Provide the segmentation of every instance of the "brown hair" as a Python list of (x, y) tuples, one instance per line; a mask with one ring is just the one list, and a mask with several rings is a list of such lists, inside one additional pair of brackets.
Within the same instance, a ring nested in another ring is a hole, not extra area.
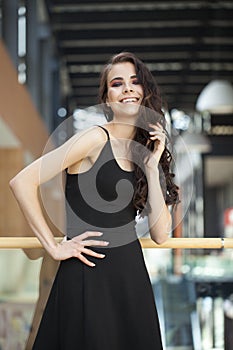
[(178, 188), (173, 181), (174, 174), (170, 170), (172, 159), (171, 153), (168, 149), (168, 144), (169, 136), (166, 131), (165, 128), (166, 121), (162, 109), (162, 102), (160, 92), (152, 74), (144, 63), (133, 54), (128, 52), (122, 52), (112, 57), (104, 68), (101, 75), (99, 93), (99, 99), (101, 103), (104, 103), (104, 112), (107, 119), (110, 122), (113, 118), (113, 113), (110, 107), (105, 104), (108, 91), (107, 80), (109, 72), (114, 64), (129, 62), (134, 65), (139, 83), (142, 84), (144, 95), (137, 122), (135, 135), (133, 141), (131, 149), (133, 159), (135, 166), (135, 179), (136, 183), (133, 200), (135, 208), (141, 213), (144, 209), (149, 210), (147, 203), (148, 187), (144, 169), (144, 164), (147, 160), (151, 151), (153, 151), (155, 144), (156, 143), (152, 141), (148, 143), (149, 137), (149, 123), (154, 124), (158, 122), (162, 125), (167, 135), (167, 138), (165, 147), (159, 162), (160, 183), (164, 196), (166, 204), (171, 205), (178, 203)]

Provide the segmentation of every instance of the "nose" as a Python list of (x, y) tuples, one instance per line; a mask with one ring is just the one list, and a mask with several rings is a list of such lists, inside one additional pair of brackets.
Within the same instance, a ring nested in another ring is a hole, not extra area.
[(127, 92), (133, 92), (134, 90), (131, 84), (125, 84), (124, 89), (125, 94)]

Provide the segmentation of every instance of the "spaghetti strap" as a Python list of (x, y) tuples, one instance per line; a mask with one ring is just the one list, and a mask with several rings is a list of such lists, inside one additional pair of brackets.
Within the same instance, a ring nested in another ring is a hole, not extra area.
[(102, 126), (99, 125), (97, 126), (104, 130), (108, 138), (109, 141), (110, 139), (110, 138), (108, 130), (106, 129)]

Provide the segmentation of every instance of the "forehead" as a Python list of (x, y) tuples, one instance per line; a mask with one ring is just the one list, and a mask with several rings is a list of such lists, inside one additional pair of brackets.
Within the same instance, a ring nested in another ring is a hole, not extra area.
[(114, 64), (108, 74), (108, 81), (110, 81), (116, 77), (126, 78), (130, 78), (132, 76), (136, 74), (136, 72), (134, 64), (130, 62), (124, 62), (120, 63)]

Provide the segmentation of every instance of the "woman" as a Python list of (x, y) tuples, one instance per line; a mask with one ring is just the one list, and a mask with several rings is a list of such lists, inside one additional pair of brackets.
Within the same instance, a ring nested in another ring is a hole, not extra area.
[[(148, 215), (149, 227), (151, 238), (160, 245), (166, 240), (171, 227), (171, 219), (168, 206), (177, 202), (177, 188), (173, 183), (169, 168), (171, 160), (171, 156), (166, 146), (165, 120), (162, 111), (158, 90), (147, 67), (133, 54), (124, 52), (114, 56), (105, 67), (102, 73), (100, 87), (100, 101), (105, 104), (105, 113), (109, 123), (101, 127), (96, 126), (70, 138), (66, 143), (32, 163), (11, 180), (10, 185), (33, 231), (49, 254), (55, 259), (61, 261), (42, 319), (34, 345), (32, 350), (79, 350), (147, 350), (162, 349), (159, 325), (151, 285), (135, 229), (135, 215)], [(43, 215), (37, 195), (39, 185), (49, 180), (64, 169), (66, 173), (66, 187), (67, 239), (61, 243), (56, 243)]]

